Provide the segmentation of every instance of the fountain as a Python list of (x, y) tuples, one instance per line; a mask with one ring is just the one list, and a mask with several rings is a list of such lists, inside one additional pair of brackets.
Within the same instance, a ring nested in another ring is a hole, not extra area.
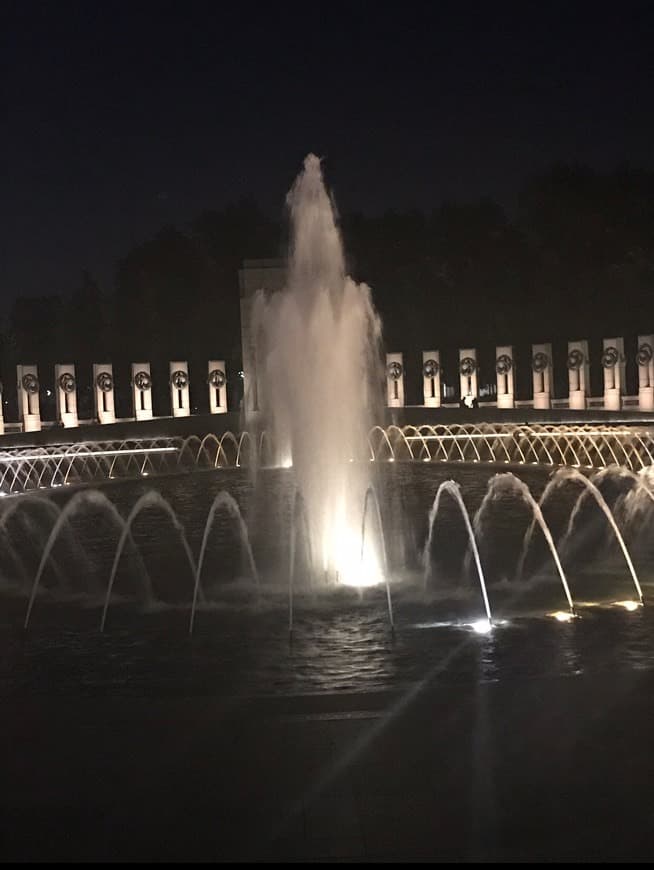
[(221, 509), (227, 512), (238, 528), (241, 545), (246, 551), (252, 577), (258, 587), (260, 581), (251, 548), (247, 528), (242, 516), (238, 505), (234, 498), (227, 492), (220, 492), (213, 501), (205, 525), (199, 557), (195, 574), (195, 580), (189, 628), (189, 633), (193, 632), (195, 614), (200, 587), (200, 583), (207, 545), (216, 513)]
[[(287, 198), (292, 226), (287, 290), (268, 298), (262, 293), (255, 302), (253, 318), (263, 364), (260, 376), (265, 414), (280, 464), (291, 465), (306, 508), (311, 544), (318, 576), (337, 577), (341, 583), (357, 585), (361, 581), (358, 560), (360, 507), (370, 481), (364, 453), (366, 435), (373, 422), (381, 378), (380, 357), (381, 325), (373, 306), (369, 287), (356, 284), (346, 275), (343, 248), (334, 209), (323, 182), (319, 158), (309, 155)], [(383, 579), (380, 558), (376, 556), (378, 582)]]
[(536, 525), (540, 526), (558, 573), (570, 614), (575, 615), (574, 605), (568, 582), (550, 530), (542, 514), (541, 506), (536, 502), (527, 485), (513, 474), (509, 472), (492, 478), (489, 484), (487, 493), (475, 517), (474, 524), (475, 530), (479, 536), (484, 511), (490, 501), (494, 498), (504, 489), (517, 493), (519, 499), (529, 507), (533, 516), (530, 530)]
[(431, 574), (431, 547), (434, 528), (438, 516), (442, 493), (448, 493), (453, 497), (463, 517), (469, 542), (473, 552), (483, 599), (488, 626), (492, 625), (492, 614), (477, 544), (469, 515), (462, 498), (459, 485), (452, 481), (445, 481), (440, 486), (436, 494), (429, 516), (428, 525), (429, 531), (423, 555), (423, 561), (425, 568), (425, 586)]
[[(534, 529), (534, 525), (537, 519), (542, 528), (542, 507), (556, 490), (565, 483), (571, 481), (582, 486), (582, 491), (575, 504), (569, 518), (566, 531), (566, 539), (571, 535), (582, 504), (587, 497), (592, 497), (606, 518), (625, 559), (640, 604), (643, 602), (643, 593), (631, 556), (611, 510), (594, 482), (582, 474), (575, 468), (562, 468), (557, 471), (544, 490), (538, 505), (534, 504), (534, 518), (526, 533), (518, 572), (522, 573), (525, 558)], [(605, 475), (601, 471), (598, 477)]]
[[(159, 601), (142, 548), (144, 533), (134, 534), (134, 522), (149, 524), (146, 536), (155, 551), (181, 553), (177, 604), (189, 608), (188, 631), (193, 634), (199, 612), (220, 602), (222, 591), (212, 575), (212, 546), (228, 527), (230, 547), (245, 563), (237, 583), (264, 614), (268, 598), (283, 593), (290, 635), (296, 628), (296, 597), (309, 589), (313, 609), (324, 607), (327, 598), (379, 605), (384, 592), (384, 618), (393, 633), (407, 594), (429, 608), (433, 603), (434, 550), (457, 550), (465, 570), (473, 558), (485, 616), (478, 624), (485, 632), (502, 622), (493, 617), (496, 588), (484, 548), (492, 547), (493, 531), (488, 529), (490, 507), (498, 497), (509, 498), (511, 511), (527, 506), (531, 520), (515, 557), (513, 582), (527, 581), (525, 561), (536, 526), (544, 535), (556, 582), (554, 605), (559, 607), (563, 590), (566, 609), (556, 611), (562, 619), (578, 614), (565, 570), (565, 543), (576, 533), (584, 500), (592, 498), (602, 511), (621, 550), (636, 592), (634, 607), (643, 603), (642, 585), (620, 524), (598, 487), (603, 480), (621, 475), (634, 493), (620, 503), (626, 528), (654, 504), (647, 471), (654, 460), (654, 439), (646, 428), (621, 426), (487, 423), (410, 426), (380, 426), (383, 377), (380, 324), (368, 287), (349, 279), (334, 207), (324, 185), (319, 158), (309, 155), (288, 196), (291, 236), (286, 288), (272, 296), (259, 292), (253, 310), (263, 424), (257, 431), (13, 448), (0, 452), (0, 493), (9, 496), (0, 515), (0, 529), (10, 571), (27, 589), (26, 629), (48, 570), (55, 570), (56, 588), (65, 593), (70, 581), (58, 555), (61, 540), (75, 540), (74, 522), (81, 515), (99, 512), (119, 537), (102, 554), (100, 628), (104, 631), (123, 554), (128, 550), (136, 558), (139, 597), (150, 604)], [(582, 487), (582, 493), (565, 521), (566, 534), (557, 542), (542, 509), (567, 481)], [(477, 469), (467, 483), (486, 480), (486, 491), (469, 499), (466, 481), (450, 477), (453, 469)], [(264, 509), (256, 507), (271, 479), (277, 496)], [(417, 491), (421, 490), (422, 505), (410, 510), (400, 498)], [(73, 561), (88, 559), (85, 543), (74, 542)], [(26, 529), (32, 545), (31, 562), (19, 540)], [(444, 517), (443, 501), (456, 506), (456, 521)], [(160, 531), (162, 516), (173, 531), (170, 541)], [(532, 492), (555, 469), (538, 499)], [(338, 599), (353, 585), (359, 598)], [(463, 518), (465, 542), (456, 542)], [(497, 475), (497, 464), (513, 470)], [(14, 521), (23, 516), (23, 531)], [(152, 486), (144, 490), (144, 476)]]
[[(654, 554), (644, 551), (654, 517), (653, 440), (648, 430), (619, 426), (486, 423), (412, 426), (384, 425), (375, 404), (380, 391), (379, 324), (368, 289), (346, 278), (339, 231), (316, 157), (310, 156), (289, 197), (292, 237), (288, 287), (256, 304), (265, 422), (248, 432), (14, 448), (0, 452), (0, 685), (6, 753), (3, 829), (24, 861), (26, 844), (51, 859), (172, 858), (225, 857), (224, 837), (237, 837), (237, 858), (313, 857), (307, 846), (328, 846), (315, 857), (476, 859), (524, 858), (529, 838), (538, 837), (537, 858), (598, 854), (598, 828), (610, 845), (623, 830), (625, 847), (649, 828), (647, 744), (649, 676), (654, 664), (654, 610), (641, 606), (654, 582)], [(575, 563), (572, 543), (607, 532), (620, 551), (619, 567), (596, 551)], [(568, 823), (562, 793), (585, 808), (584, 824)], [(548, 549), (539, 572), (527, 572), (525, 557), (544, 541)], [(170, 389), (186, 390), (185, 364), (176, 362)], [(211, 389), (222, 390), (225, 375), (217, 362), (210, 364)], [(374, 851), (350, 850), (349, 836), (359, 830)], [(425, 381), (442, 371), (436, 351), (425, 362)], [(507, 376), (514, 351), (506, 347), (497, 376)], [(626, 564), (636, 596), (621, 593)], [(399, 848), (384, 836), (407, 830)], [(592, 588), (592, 601), (581, 599), (580, 583)], [(506, 404), (513, 404), (513, 385), (507, 377)], [(608, 483), (621, 484), (614, 500)]]

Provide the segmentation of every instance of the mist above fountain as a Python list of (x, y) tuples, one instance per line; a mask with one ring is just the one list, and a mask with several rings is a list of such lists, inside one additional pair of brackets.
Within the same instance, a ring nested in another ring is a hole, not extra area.
[(288, 195), (291, 229), (287, 288), (269, 298), (261, 292), (255, 301), (254, 320), (262, 366), (260, 384), (267, 428), (272, 432), (280, 464), (292, 464), (297, 485), (305, 505), (315, 569), (323, 576), (354, 584), (368, 584), (382, 580), (379, 553), (360, 554), (361, 505), (370, 482), (365, 447), (381, 382), (380, 353), (381, 325), (366, 284), (359, 285), (346, 275), (343, 247), (333, 205), (324, 185), (319, 159), (311, 153)]

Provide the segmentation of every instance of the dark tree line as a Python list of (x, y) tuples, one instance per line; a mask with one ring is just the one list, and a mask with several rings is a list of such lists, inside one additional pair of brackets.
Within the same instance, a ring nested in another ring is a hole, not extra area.
[[(369, 282), (383, 321), (386, 348), (403, 351), (416, 376), (409, 385), (409, 400), (418, 401), (420, 350), (438, 347), (443, 352), (446, 372), (454, 383), (458, 346), (479, 347), (482, 365), (491, 377), (495, 344), (514, 344), (518, 358), (519, 390), (529, 391), (529, 344), (536, 341), (554, 341), (561, 390), (567, 339), (588, 338), (598, 359), (601, 337), (623, 335), (634, 344), (636, 333), (654, 331), (654, 173), (625, 167), (604, 174), (581, 166), (559, 165), (527, 182), (512, 215), (490, 200), (464, 204), (446, 203), (428, 213), (390, 211), (381, 216), (345, 215), (342, 224), (349, 269), (356, 280)], [(118, 265), (114, 288), (100, 288), (88, 272), (68, 297), (19, 298), (13, 305), (5, 339), (4, 370), (12, 379), (15, 362), (38, 362), (46, 381), (56, 361), (76, 361), (81, 388), (90, 385), (91, 362), (113, 361), (118, 378), (128, 385), (131, 361), (152, 361), (156, 393), (162, 414), (167, 405), (167, 363), (173, 359), (189, 359), (201, 411), (206, 360), (216, 356), (227, 359), (232, 389), (239, 389), (240, 345), (238, 272), (243, 260), (285, 256), (285, 227), (268, 217), (250, 200), (203, 213), (186, 228), (165, 227), (153, 238), (128, 252)], [(126, 388), (119, 402), (128, 402)]]

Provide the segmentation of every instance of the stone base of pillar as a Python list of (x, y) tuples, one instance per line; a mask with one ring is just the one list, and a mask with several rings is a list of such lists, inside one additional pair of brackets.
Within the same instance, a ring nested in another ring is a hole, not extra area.
[(512, 409), (515, 405), (514, 400), (514, 396), (511, 392), (506, 394), (498, 395), (497, 400), (497, 407), (503, 409)]
[(28, 432), (34, 432), (41, 431), (41, 421), (40, 414), (30, 414), (24, 416), (23, 421), (23, 431)]
[(587, 398), (584, 390), (572, 390), (569, 394), (569, 408), (576, 410), (585, 410), (587, 406)]
[(614, 388), (610, 388), (604, 391), (604, 408), (607, 410), (617, 411), (621, 410), (622, 404), (622, 397), (619, 389)]
[(643, 411), (650, 411), (654, 410), (654, 387), (641, 387), (639, 390), (639, 409)]
[(534, 409), (547, 410), (551, 408), (551, 397), (549, 392), (539, 392), (534, 394), (533, 403)]

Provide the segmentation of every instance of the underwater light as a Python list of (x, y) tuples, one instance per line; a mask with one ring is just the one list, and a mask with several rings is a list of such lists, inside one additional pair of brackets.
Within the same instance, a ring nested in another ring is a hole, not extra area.
[(567, 611), (557, 611), (547, 615), (553, 618), (560, 622), (568, 622), (576, 618), (574, 613)]
[(635, 611), (644, 605), (636, 601), (630, 600), (625, 600), (621, 601), (614, 602), (614, 606), (619, 606), (630, 612)]

